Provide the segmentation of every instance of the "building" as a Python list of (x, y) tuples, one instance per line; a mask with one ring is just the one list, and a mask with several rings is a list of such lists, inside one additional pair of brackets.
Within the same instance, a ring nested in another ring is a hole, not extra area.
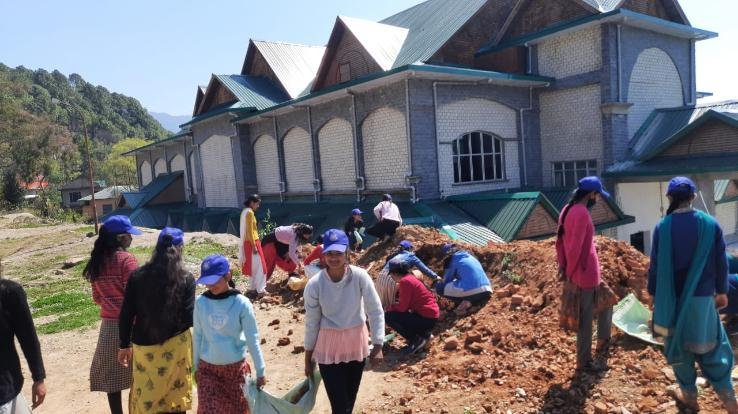
[[(286, 211), (284, 221), (313, 220), (324, 226), (335, 224), (334, 211), (349, 211), (348, 205), (374, 204), (378, 194), (390, 192), (408, 204), (402, 211), (409, 218), (432, 223), (461, 238), (478, 242), (545, 237), (555, 233), (555, 219), (562, 204), (548, 198), (574, 186), (579, 177), (602, 173), (632, 158), (631, 141), (656, 109), (696, 106), (695, 48), (698, 41), (715, 37), (715, 33), (692, 27), (676, 0), (429, 0), (378, 22), (339, 16), (325, 47), (251, 40), (239, 75), (213, 75), (206, 89), (198, 86), (192, 118), (175, 137), (134, 150), (141, 185), (160, 174), (183, 171), (189, 210), (204, 215), (224, 209), (235, 214), (248, 193), (259, 192), (272, 211)], [(601, 230), (636, 221), (613, 203), (599, 203), (605, 209), (598, 224)], [(511, 210), (523, 215), (514, 227), (495, 228)], [(494, 217), (477, 209), (486, 203), (493, 205)], [(227, 230), (234, 225), (224, 217), (216, 227)], [(617, 183), (614, 176), (607, 181), (611, 188)], [(172, 215), (167, 222), (181, 221)]]
[[(80, 209), (83, 203), (79, 200), (91, 194), (89, 178), (81, 176), (63, 185), (59, 189), (61, 195), (62, 205), (66, 208)], [(95, 191), (101, 191), (105, 186), (105, 182), (101, 181), (97, 181), (95, 184)]]
[[(130, 186), (110, 186), (112, 187), (107, 187), (95, 193), (95, 205), (98, 218), (102, 217), (111, 213), (117, 208), (124, 193), (129, 192), (136, 191), (136, 187)], [(89, 219), (93, 219), (92, 202), (92, 195), (88, 195), (77, 200), (80, 203), (83, 216)]]

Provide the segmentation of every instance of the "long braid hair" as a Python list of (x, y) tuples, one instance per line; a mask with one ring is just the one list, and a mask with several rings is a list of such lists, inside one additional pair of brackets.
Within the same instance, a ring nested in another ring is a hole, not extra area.
[(562, 216), (558, 227), (557, 234), (557, 240), (564, 236), (564, 225), (565, 221), (570, 209), (570, 207), (580, 202), (592, 192), (590, 191), (580, 189), (576, 189), (573, 193), (568, 202), (564, 207), (562, 211)]
[(95, 242), (89, 260), (84, 269), (82, 274), (87, 281), (91, 282), (95, 281), (100, 274), (106, 261), (117, 251), (122, 248), (122, 244), (118, 238), (118, 234), (112, 233), (103, 225), (100, 229), (98, 237)]

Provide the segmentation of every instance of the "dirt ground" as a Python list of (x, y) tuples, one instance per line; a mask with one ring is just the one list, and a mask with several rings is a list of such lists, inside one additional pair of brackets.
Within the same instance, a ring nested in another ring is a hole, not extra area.
[[(675, 403), (665, 393), (666, 386), (673, 383), (673, 377), (658, 348), (634, 340), (613, 329), (613, 340), (609, 352), (598, 356), (610, 369), (599, 375), (574, 375), (575, 336), (562, 331), (557, 325), (560, 284), (557, 279), (553, 241), (539, 242), (519, 242), (482, 248), (466, 245), (481, 261), (494, 285), (495, 293), (489, 304), (464, 316), (455, 317), (450, 303), (440, 301), (443, 313), (427, 353), (408, 360), (400, 360), (398, 350), (403, 344), (401, 339), (385, 346), (386, 363), (376, 371), (366, 371), (355, 410), (364, 413), (585, 413), (679, 413)], [(106, 397), (102, 394), (88, 392), (88, 372), (97, 337), (97, 326), (88, 329), (40, 336), (47, 370), (48, 400), (36, 411), (40, 413), (106, 413)], [(286, 275), (277, 275), (269, 287), (277, 299), (272, 303), (256, 303), (257, 316), (267, 367), (268, 391), (280, 395), (302, 380), (303, 353), (293, 353), (294, 347), (302, 344), (304, 319), (300, 294), (285, 291), (281, 286)], [(6, 268), (11, 269), (35, 253), (75, 255), (88, 253), (93, 239), (85, 237), (76, 226), (55, 226), (43, 228), (0, 229), (0, 248), (19, 250), (5, 254)], [(604, 278), (620, 298), (631, 291), (643, 300), (648, 259), (626, 244), (599, 237), (597, 241)], [(437, 272), (442, 270), (440, 248), (448, 239), (436, 231), (413, 226), (403, 227), (392, 242), (374, 245), (351, 259), (375, 276), (387, 255), (402, 238), (416, 242), (418, 256)], [(700, 402), (704, 413), (722, 412), (714, 392), (708, 387), (701, 392)], [(232, 235), (187, 234), (188, 239), (211, 238), (226, 246), (238, 242)], [(330, 413), (326, 392), (321, 387), (315, 413)], [(149, 231), (134, 240), (135, 245), (154, 245), (156, 231)], [(285, 336), (291, 340), (287, 346), (278, 346), (277, 341)], [(30, 396), (30, 383), (22, 391)]]

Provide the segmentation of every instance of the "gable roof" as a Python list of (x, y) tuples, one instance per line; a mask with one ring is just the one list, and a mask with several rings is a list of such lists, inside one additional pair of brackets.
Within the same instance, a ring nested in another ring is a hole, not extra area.
[(654, 110), (634, 136), (629, 145), (632, 151), (632, 159), (636, 161), (645, 161), (654, 157), (709, 120), (718, 120), (738, 128), (738, 100), (695, 106), (691, 106)]
[(258, 50), (278, 79), (281, 86), (291, 98), (296, 98), (308, 87), (315, 77), (326, 49), (322, 46), (313, 46), (290, 43), (255, 40), (251, 39), (242, 71), (242, 75), (248, 75), (246, 71), (250, 61), (254, 59), (254, 49)]
[(136, 209), (143, 207), (149, 202), (164, 191), (178, 179), (183, 178), (183, 171), (176, 171), (176, 172), (165, 174), (161, 174), (158, 176), (151, 182), (136, 192), (123, 192), (122, 194), (129, 208)]
[(196, 115), (198, 110), (207, 90), (207, 86), (198, 85), (196, 95), (196, 97), (193, 109), (193, 116), (195, 116)]
[[(133, 192), (137, 190), (137, 187), (133, 186), (111, 186), (104, 189), (95, 193), (95, 199), (98, 200), (111, 199), (116, 198), (120, 196), (125, 192)], [(92, 197), (89, 195), (79, 199), (79, 201), (91, 201)]]
[(408, 29), (407, 37), (397, 55), (392, 66), (394, 68), (418, 62), (426, 62), (442, 47), (446, 44), (451, 37), (460, 30), (465, 23), (472, 17), (486, 4), (488, 0), (429, 0), (380, 21), (384, 24)]
[(339, 16), (338, 20), (342, 22), (345, 26), (357, 39), (382, 70), (388, 70), (394, 67), (394, 63), (408, 35), (408, 29), (406, 28), (355, 18), (343, 16)]

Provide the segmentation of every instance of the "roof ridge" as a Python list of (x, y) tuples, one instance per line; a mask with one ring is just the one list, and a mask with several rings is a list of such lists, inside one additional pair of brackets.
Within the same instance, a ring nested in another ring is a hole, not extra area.
[(317, 45), (311, 45), (299, 43), (282, 41), (277, 41), (258, 39), (251, 39), (251, 41), (257, 43), (255, 42), (267, 43), (297, 46), (309, 48), (325, 48), (325, 46)]

